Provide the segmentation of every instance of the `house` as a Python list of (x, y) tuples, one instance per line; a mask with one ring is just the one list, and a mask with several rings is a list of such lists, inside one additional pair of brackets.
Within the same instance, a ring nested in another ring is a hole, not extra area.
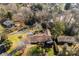
[(44, 42), (52, 40), (51, 37), (50, 31), (48, 29), (43, 33), (39, 33), (34, 35), (30, 37), (31, 39), (29, 40), (33, 43), (44, 43)]
[(30, 35), (28, 36), (30, 44), (31, 43), (44, 43), (44, 42), (52, 40), (51, 37), (50, 31), (48, 29), (43, 33), (38, 33), (34, 35)]
[(58, 43), (72, 43), (70, 44), (75, 43), (76, 43), (76, 38), (71, 36), (59, 36), (57, 39)]
[(6, 28), (10, 28), (14, 25), (13, 21), (10, 20), (6, 18), (7, 19), (2, 19), (0, 22), (1, 25)]
[(44, 42), (51, 39), (50, 36), (49, 36), (44, 33), (41, 33), (34, 35), (30, 37), (30, 41), (36, 43), (40, 42), (38, 43), (43, 42)]

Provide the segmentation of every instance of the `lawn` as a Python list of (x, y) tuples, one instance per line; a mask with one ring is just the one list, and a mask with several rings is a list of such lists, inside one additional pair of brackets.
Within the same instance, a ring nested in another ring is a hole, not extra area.
[(0, 32), (1, 34), (4, 30), (4, 29), (0, 24)]
[(13, 44), (11, 48), (6, 52), (9, 53), (14, 49), (16, 48), (18, 44), (22, 39), (22, 37), (26, 35), (26, 33), (18, 33), (20, 34), (16, 34), (8, 35), (8, 41), (9, 39), (12, 43), (13, 41)]

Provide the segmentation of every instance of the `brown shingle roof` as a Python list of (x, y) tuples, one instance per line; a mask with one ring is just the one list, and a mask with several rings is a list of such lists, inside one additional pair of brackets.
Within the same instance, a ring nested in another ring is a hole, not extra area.
[(23, 38), (26, 40), (26, 43), (40, 43), (44, 42), (48, 40), (51, 40), (51, 35), (50, 31), (46, 30), (48, 31), (46, 31), (43, 33), (38, 33), (34, 35), (29, 35)]
[(38, 42), (44, 42), (51, 39), (51, 36), (48, 35), (44, 33), (40, 33), (32, 36), (30, 36), (30, 41), (35, 43)]

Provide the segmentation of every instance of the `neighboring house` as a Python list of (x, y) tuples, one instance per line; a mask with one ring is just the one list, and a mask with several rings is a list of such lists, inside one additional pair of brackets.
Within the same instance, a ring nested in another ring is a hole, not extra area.
[(76, 38), (71, 36), (59, 36), (57, 39), (58, 43), (76, 43)]
[(72, 3), (70, 7), (70, 9), (79, 9), (79, 3)]
[(0, 22), (3, 27), (7, 28), (11, 28), (14, 24), (11, 20), (7, 19), (2, 19)]

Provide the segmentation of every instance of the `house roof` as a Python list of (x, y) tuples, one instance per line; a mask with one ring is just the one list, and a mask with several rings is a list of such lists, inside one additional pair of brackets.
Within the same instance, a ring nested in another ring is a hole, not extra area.
[(57, 38), (58, 42), (62, 42), (71, 43), (75, 43), (76, 41), (75, 37), (69, 36), (60, 36)]
[(2, 26), (10, 28), (11, 27), (12, 27), (13, 22), (11, 20), (7, 19), (2, 19), (0, 22)]
[(39, 42), (44, 42), (51, 39), (51, 36), (48, 35), (44, 33), (40, 33), (32, 36), (30, 36), (30, 41), (32, 42), (36, 42), (34, 43)]
[(39, 43), (37, 42), (41, 43), (39, 42), (44, 42), (48, 40), (51, 40), (51, 34), (48, 30), (43, 33), (38, 33), (34, 35), (30, 35), (26, 36), (28, 37), (28, 39), (24, 38), (28, 41), (26, 42), (33, 43)]

